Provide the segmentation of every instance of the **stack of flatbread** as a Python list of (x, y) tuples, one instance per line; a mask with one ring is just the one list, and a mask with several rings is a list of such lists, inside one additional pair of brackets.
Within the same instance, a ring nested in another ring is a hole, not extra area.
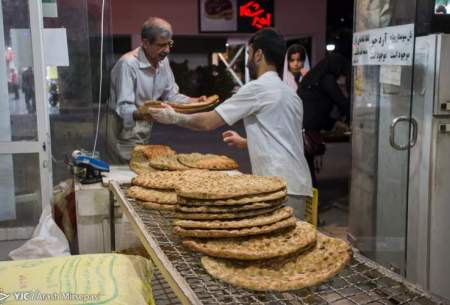
[(191, 154), (178, 154), (162, 155), (149, 159), (149, 166), (156, 170), (183, 171), (183, 170), (196, 169), (223, 170), (232, 170), (238, 168), (238, 164), (232, 159), (226, 156), (213, 154), (189, 153)]
[(131, 181), (132, 185), (128, 190), (128, 196), (136, 200), (136, 202), (146, 208), (152, 209), (174, 211), (176, 210), (176, 205), (178, 201), (175, 189), (185, 181), (203, 179), (213, 179), (225, 175), (224, 173), (216, 172), (211, 172), (204, 170), (188, 170), (186, 171), (160, 171), (150, 172), (136, 176)]
[(168, 146), (162, 145), (135, 145), (133, 149), (129, 166), (131, 170), (138, 174), (144, 174), (158, 170), (151, 166), (150, 167), (149, 161), (163, 157), (175, 156), (176, 152)]
[(201, 263), (210, 275), (231, 284), (252, 290), (265, 291), (282, 291), (298, 289), (313, 286), (332, 277), (345, 267), (352, 255), (351, 248), (345, 241), (329, 237), (317, 232), (314, 226), (294, 218), (292, 209), (284, 206), (287, 196), (286, 183), (278, 177), (265, 177), (249, 175), (230, 176), (221, 172), (195, 169), (181, 171), (158, 171), (137, 176), (132, 181), (133, 186), (128, 189), (128, 195), (146, 208), (173, 211), (173, 232), (181, 237), (183, 245), (192, 250), (206, 255), (201, 258)]
[(159, 101), (147, 101), (140, 107), (138, 111), (142, 113), (148, 113), (149, 109), (154, 108), (163, 108), (162, 103), (169, 104), (176, 112), (181, 113), (186, 113), (186, 114), (202, 112), (212, 110), (219, 102), (219, 95), (213, 95), (205, 99), (207, 100), (202, 102), (188, 103), (163, 102)]
[(224, 155), (208, 154), (195, 153), (183, 154), (177, 154), (171, 147), (164, 145), (135, 145), (130, 162), (130, 167), (136, 174), (143, 174), (155, 171), (162, 171), (166, 170), (171, 171), (180, 171), (194, 169), (225, 170), (233, 170), (239, 167), (236, 161)]
[(182, 244), (190, 249), (207, 255), (200, 260), (209, 274), (226, 282), (249, 289), (262, 291), (271, 290), (284, 291), (312, 286), (328, 279), (340, 271), (351, 258), (351, 249), (345, 241), (331, 238), (317, 232), (312, 225), (295, 219), (291, 208), (282, 206), (287, 197), (286, 183), (278, 177), (265, 177), (249, 175), (215, 177), (215, 179), (196, 179), (186, 180), (176, 186), (177, 202), (176, 211), (173, 215), (174, 232), (183, 238)]
[[(287, 197), (286, 183), (278, 177), (267, 177), (248, 175), (226, 176), (208, 180), (200, 179), (187, 181), (176, 188), (178, 199), (177, 213), (175, 213), (173, 224), (175, 233), (183, 237), (198, 238), (224, 238), (252, 236), (279, 231), (291, 227), (295, 227), (296, 223), (292, 209), (282, 206)], [(193, 245), (194, 241), (188, 240), (184, 242), (188, 246)]]

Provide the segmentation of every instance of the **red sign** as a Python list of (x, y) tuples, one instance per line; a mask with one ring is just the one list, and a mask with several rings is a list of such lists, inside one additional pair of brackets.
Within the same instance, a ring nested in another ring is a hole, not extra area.
[[(258, 30), (269, 26), (273, 26), (273, 1), (255, 0), (249, 0), (240, 2), (239, 9), (239, 15), (240, 23), (244, 23), (248, 25), (255, 30)], [(242, 26), (238, 27), (242, 29)]]

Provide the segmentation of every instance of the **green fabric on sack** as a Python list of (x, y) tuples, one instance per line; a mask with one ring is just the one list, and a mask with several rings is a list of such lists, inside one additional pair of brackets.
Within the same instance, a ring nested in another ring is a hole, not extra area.
[(5, 298), (0, 303), (9, 305), (38, 303), (59, 305), (92, 304), (108, 304), (123, 305), (127, 304), (142, 305), (154, 305), (151, 285), (153, 266), (150, 261), (142, 257), (117, 254), (93, 254), (89, 255), (70, 256), (30, 260), (0, 262), (0, 298)]

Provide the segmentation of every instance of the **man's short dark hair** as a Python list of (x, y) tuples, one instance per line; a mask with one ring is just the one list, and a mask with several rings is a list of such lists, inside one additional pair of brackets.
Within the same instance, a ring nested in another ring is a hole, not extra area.
[(282, 75), (282, 71), (284, 62), (284, 58), (286, 51), (286, 42), (283, 36), (279, 32), (272, 28), (263, 28), (257, 32), (250, 38), (249, 43), (252, 47), (255, 53), (258, 49), (261, 49), (267, 62), (268, 63), (276, 66), (279, 75)]
[(146, 20), (142, 26), (141, 31), (141, 38), (143, 39), (147, 39), (150, 43), (154, 43), (159, 35), (165, 38), (171, 38), (172, 34), (168, 29), (162, 26), (160, 21), (163, 19), (156, 17), (150, 17), (150, 18)]

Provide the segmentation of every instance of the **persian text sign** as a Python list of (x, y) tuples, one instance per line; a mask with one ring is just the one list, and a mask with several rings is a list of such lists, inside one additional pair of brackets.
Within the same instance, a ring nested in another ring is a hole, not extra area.
[(414, 48), (414, 24), (389, 27), (353, 33), (352, 58), (352, 64), (356, 66), (359, 65), (397, 65), (408, 66), (412, 65), (412, 60)]

